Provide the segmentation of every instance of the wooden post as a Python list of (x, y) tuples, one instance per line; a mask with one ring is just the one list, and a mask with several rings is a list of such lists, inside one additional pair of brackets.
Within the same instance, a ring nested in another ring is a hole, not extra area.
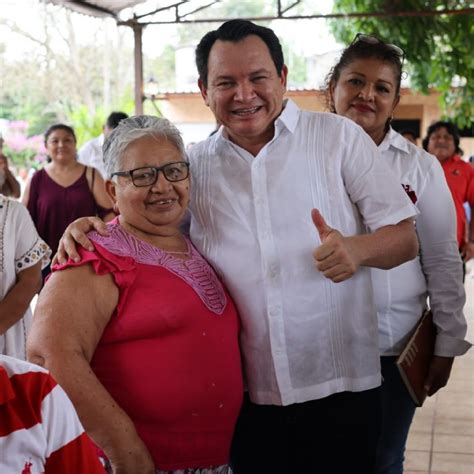
[(135, 115), (143, 115), (143, 100), (144, 96), (143, 87), (143, 65), (142, 42), (142, 35), (143, 27), (140, 23), (136, 22), (133, 24), (134, 40), (134, 57), (135, 79)]

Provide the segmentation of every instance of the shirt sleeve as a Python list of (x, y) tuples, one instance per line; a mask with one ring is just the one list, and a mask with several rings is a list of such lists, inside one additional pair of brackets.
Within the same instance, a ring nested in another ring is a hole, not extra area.
[(30, 267), (36, 264), (41, 260), (41, 267), (45, 268), (50, 261), (51, 251), (45, 242), (39, 237), (31, 217), (26, 208), (21, 204), (16, 202), (12, 203), (16, 208), (14, 224), (15, 226), (15, 267), (17, 273)]
[(86, 264), (90, 264), (94, 272), (98, 275), (102, 275), (111, 274), (114, 281), (119, 290), (119, 301), (117, 307), (119, 312), (125, 303), (128, 292), (135, 280), (137, 271), (136, 264), (133, 258), (116, 255), (94, 241), (95, 251), (91, 252), (79, 245), (77, 249), (81, 259), (77, 262), (70, 259), (64, 264), (57, 264), (52, 267), (53, 272), (62, 270), (73, 267), (81, 266)]
[(416, 229), (420, 244), (420, 258), (423, 272), (426, 279), (430, 303), (438, 333), (435, 346), (435, 355), (450, 357), (464, 354), (472, 345), (464, 340), (467, 330), (467, 325), (463, 312), (463, 308), (466, 299), (464, 287), (462, 281), (462, 265), (458, 249), (456, 234), (456, 215), (453, 201), (440, 164), (431, 157), (425, 157), (432, 160), (432, 164), (427, 175), (424, 188), (418, 197), (417, 205), (420, 213), (416, 221)]
[(369, 136), (361, 129), (358, 133), (352, 132), (354, 137), (350, 142), (343, 163), (343, 176), (351, 201), (357, 206), (365, 224), (371, 232), (385, 226), (397, 224), (402, 221), (417, 215), (418, 211), (406, 194), (394, 173), (380, 156), (379, 151)]
[[(470, 168), (468, 183), (466, 200), (469, 204), (470, 206), (474, 206), (474, 167), (471, 163), (467, 163), (467, 164)], [(473, 216), (471, 216), (472, 220)]]
[(57, 384), (52, 391), (44, 398), (41, 411), (43, 428), (47, 439), (45, 458), (45, 474), (81, 474), (85, 473), (92, 474), (104, 474), (104, 469), (98, 458), (96, 451), (91, 441), (85, 433), (73, 406), (71, 402), (61, 387)]

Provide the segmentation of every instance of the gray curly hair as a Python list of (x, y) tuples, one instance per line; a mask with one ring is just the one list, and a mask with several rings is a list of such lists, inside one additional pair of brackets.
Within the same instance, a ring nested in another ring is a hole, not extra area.
[(168, 119), (145, 115), (140, 115), (127, 118), (122, 120), (105, 141), (103, 147), (103, 155), (107, 176), (110, 178), (113, 172), (119, 171), (120, 163), (126, 148), (133, 142), (138, 139), (150, 136), (165, 139), (172, 143), (178, 150), (183, 160), (187, 162), (187, 157), (183, 141), (179, 131)]

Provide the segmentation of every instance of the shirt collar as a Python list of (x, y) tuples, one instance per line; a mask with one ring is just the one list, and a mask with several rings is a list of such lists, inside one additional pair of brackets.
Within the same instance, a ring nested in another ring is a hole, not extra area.
[(380, 152), (385, 152), (391, 147), (396, 149), (407, 154), (410, 152), (409, 148), (410, 146), (408, 141), (401, 135), (390, 127), (383, 140), (378, 147)]
[(4, 368), (0, 366), (0, 405), (4, 404), (16, 397), (15, 396), (8, 374)]
[(460, 155), (459, 155), (456, 154), (451, 157), (445, 160), (440, 162), (443, 167), (456, 166), (459, 162), (463, 161)]
[(275, 130), (281, 130), (282, 127), (286, 127), (291, 133), (295, 132), (300, 112), (299, 107), (290, 99), (285, 99), (283, 103), (283, 108), (282, 112), (279, 116), (275, 121)]

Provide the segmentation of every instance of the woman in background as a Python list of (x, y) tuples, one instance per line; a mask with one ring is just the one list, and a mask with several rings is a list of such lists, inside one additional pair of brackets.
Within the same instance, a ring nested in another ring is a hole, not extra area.
[(431, 156), (408, 141), (389, 126), (394, 111), (400, 100), (400, 88), (404, 53), (399, 47), (384, 42), (373, 36), (358, 34), (350, 46), (344, 50), (339, 61), (329, 74), (327, 81), (327, 97), (330, 110), (352, 120), (362, 127), (379, 148), (381, 159), (386, 161), (399, 178), (401, 184), (419, 211), (416, 221), (416, 229), (420, 246), (420, 257), (390, 270), (371, 269), (379, 326), (379, 345), (381, 349), (383, 421), (382, 433), (377, 456), (377, 474), (402, 474), (405, 445), (415, 406), (398, 372), (395, 362), (426, 307), (428, 296), (437, 332), (435, 351), (425, 383), (426, 393), (431, 396), (447, 383), (454, 357), (464, 354), (471, 345), (464, 340), (467, 328), (462, 310), (465, 302), (465, 292), (462, 284), (461, 263), (457, 249), (455, 226), (455, 212), (451, 196), (439, 163)]
[(8, 165), (8, 161), (7, 157), (3, 153), (3, 149), (4, 139), (0, 134), (0, 194), (11, 197), (15, 198), (19, 198), (21, 194), (21, 189), (20, 185), (18, 181), (12, 173)]
[[(76, 139), (74, 131), (71, 127), (63, 124), (57, 124), (50, 127), (45, 134), (45, 144), (50, 162), (42, 169), (36, 172), (27, 184), (22, 201), (28, 209), (39, 234), (52, 250), (53, 254), (57, 251), (59, 240), (68, 224), (79, 217), (93, 215), (102, 216), (105, 220), (109, 220), (114, 216), (112, 200), (106, 194), (103, 180), (99, 173), (93, 168), (87, 167), (77, 162), (76, 155)], [(50, 272), (48, 268), (44, 275)]]
[(31, 218), (26, 209), (22, 204), (0, 194), (0, 354), (26, 360), (26, 340), (32, 321), (32, 314), (29, 306), (32, 299), (41, 287), (41, 270), (48, 265), (51, 252), (46, 244), (38, 235)]
[[(474, 257), (474, 166), (462, 160), (461, 155), (462, 151), (459, 146), (460, 140), (459, 133), (455, 125), (449, 122), (440, 121), (433, 124), (428, 128), (427, 135), (423, 141), (423, 148), (436, 157), (441, 164), (455, 204), (457, 221), (457, 239), (460, 253), (463, 260), (463, 278), (465, 275), (465, 263)], [(467, 219), (465, 204), (470, 207), (470, 220)]]

